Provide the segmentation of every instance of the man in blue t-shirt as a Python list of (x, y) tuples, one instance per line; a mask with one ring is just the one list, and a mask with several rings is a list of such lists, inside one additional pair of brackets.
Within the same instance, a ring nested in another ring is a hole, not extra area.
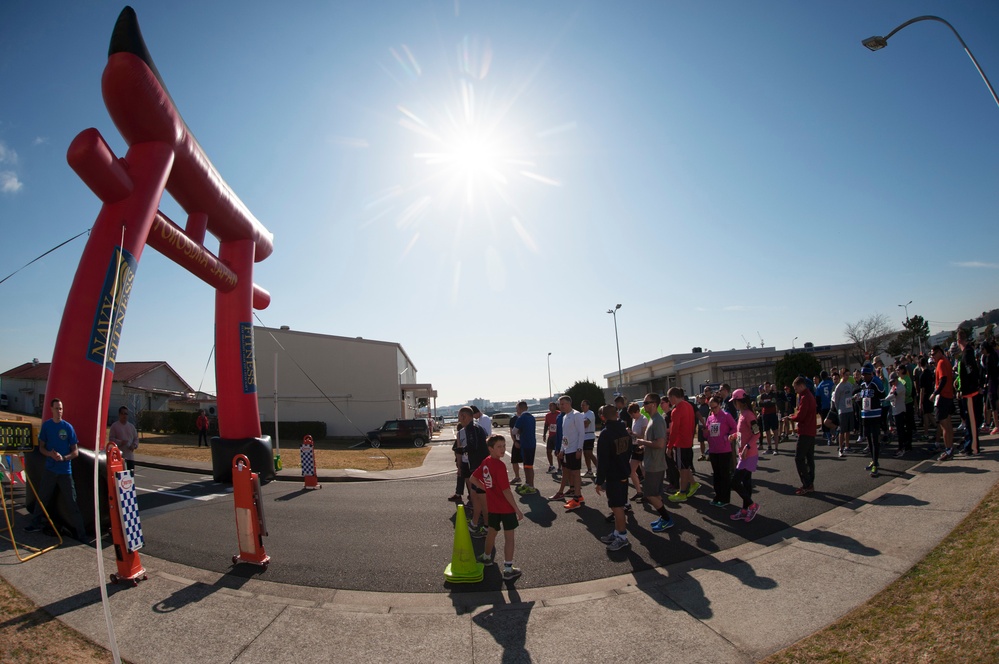
[[(822, 370), (820, 374), (820, 381), (815, 390), (814, 395), (816, 399), (818, 407), (818, 413), (821, 419), (820, 421), (824, 422), (830, 411), (832, 406), (832, 394), (835, 388), (835, 383), (829, 376), (828, 371)], [(826, 445), (831, 445), (831, 431), (823, 426)]]
[(517, 493), (521, 495), (537, 494), (537, 490), (534, 486), (534, 463), (537, 439), (536, 432), (536, 420), (534, 416), (528, 413), (528, 408), (525, 401), (520, 401), (516, 407), (517, 417), (511, 428), (516, 442), (512, 456), (512, 462), (523, 461), (525, 483), (516, 489)]
[[(44, 469), (38, 494), (38, 503), (52, 514), (50, 503), (57, 487), (63, 510), (75, 532), (76, 540), (87, 541), (83, 520), (76, 499), (76, 493), (72, 475), (71, 459), (78, 457), (78, 439), (72, 426), (62, 419), (63, 405), (60, 399), (53, 399), (50, 404), (52, 417), (42, 423), (39, 438), (39, 452), (46, 457)], [(24, 529), (28, 532), (40, 532), (46, 523), (46, 518), (40, 507), (31, 524)]]

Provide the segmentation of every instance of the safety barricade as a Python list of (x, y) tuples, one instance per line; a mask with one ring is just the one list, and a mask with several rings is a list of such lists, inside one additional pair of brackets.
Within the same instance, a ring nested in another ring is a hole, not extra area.
[(311, 435), (306, 435), (303, 440), (300, 450), (301, 466), (304, 483), (304, 489), (309, 490), (321, 489), (322, 485), (318, 483), (314, 449), (314, 442)]
[(120, 451), (116, 444), (109, 442), (105, 448), (111, 529), (117, 572), (110, 575), (111, 583), (130, 582), (133, 587), (140, 581), (148, 578), (146, 571), (142, 566), (138, 551), (145, 543), (138, 511), (133, 471), (126, 468)]
[(268, 535), (263, 509), (260, 483), (258, 474), (251, 471), (249, 458), (242, 454), (237, 454), (233, 459), (232, 478), (239, 554), (232, 556), (233, 565), (242, 562), (258, 565), (267, 568), (271, 558), (265, 553), (262, 537)]

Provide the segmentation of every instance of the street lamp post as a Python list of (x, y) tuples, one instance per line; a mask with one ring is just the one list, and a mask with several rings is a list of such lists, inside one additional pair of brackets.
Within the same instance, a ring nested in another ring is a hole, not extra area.
[(862, 44), (871, 51), (877, 51), (887, 46), (888, 39), (905, 27), (913, 23), (926, 20), (932, 20), (945, 24), (954, 34), (975, 66), (998, 106), (999, 106), (999, 97), (989, 80), (976, 59), (956, 29), (948, 21), (936, 16), (927, 15), (917, 17), (903, 23), (883, 37), (879, 36), (873, 36), (866, 39), (862, 40)]
[(795, 348), (795, 343), (798, 337), (799, 336), (795, 336), (792, 341), (792, 350), (796, 349)]
[(549, 401), (550, 403), (553, 399), (553, 395), (551, 379), (550, 362), (550, 358), (552, 354), (550, 351), (547, 355), (548, 372), (549, 394), (550, 392)]
[[(897, 305), (904, 308), (906, 320), (906, 324), (907, 330), (910, 323), (910, 321), (907, 309), (908, 305), (912, 304), (912, 299), (908, 303), (904, 304)], [(921, 339), (920, 335), (917, 332), (917, 340), (919, 349), (919, 353), (922, 354)], [(910, 334), (912, 331), (910, 328)], [(911, 350), (911, 344), (910, 346), (910, 352)]]
[(608, 309), (607, 313), (612, 315), (614, 319), (615, 339), (617, 353), (617, 357), (619, 369), (619, 380), (618, 393), (621, 394), (623, 389), (623, 374), (621, 365), (618, 332), (616, 321), (616, 311), (620, 309), (622, 305), (619, 303), (612, 309)]

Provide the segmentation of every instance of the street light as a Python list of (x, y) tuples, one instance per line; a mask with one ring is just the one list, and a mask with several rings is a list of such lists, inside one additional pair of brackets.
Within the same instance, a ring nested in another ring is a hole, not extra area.
[(621, 366), (620, 353), (617, 324), (616, 323), (616, 311), (620, 309), (622, 305), (619, 303), (612, 309), (608, 309), (607, 313), (612, 315), (614, 319), (615, 339), (617, 352), (617, 356), (619, 368), (619, 379), (618, 394), (622, 393), (623, 385), (623, 375)]
[(552, 354), (550, 351), (547, 355), (548, 373), (549, 391), (550, 393), (549, 402), (553, 401), (553, 395), (551, 379), (550, 362), (550, 358)]
[[(906, 322), (907, 330), (910, 321), (907, 309), (908, 305), (913, 304), (911, 299), (907, 304), (902, 304), (896, 305), (904, 308), (906, 318)], [(917, 340), (919, 348), (919, 353), (922, 354), (921, 339), (920, 335), (917, 332)], [(911, 344), (910, 346), (910, 352), (911, 350)]]
[(998, 106), (999, 106), (999, 97), (984, 72), (966, 44), (957, 31), (950, 23), (939, 17), (927, 15), (914, 18), (901, 24), (885, 36), (873, 36), (866, 39), (862, 40), (862, 44), (871, 51), (877, 51), (887, 46), (888, 39), (903, 28), (913, 23), (926, 20), (932, 20), (945, 24), (954, 34), (975, 66), (989, 90)]
[(799, 337), (797, 336), (793, 338), (792, 343), (792, 350), (795, 349), (795, 342)]

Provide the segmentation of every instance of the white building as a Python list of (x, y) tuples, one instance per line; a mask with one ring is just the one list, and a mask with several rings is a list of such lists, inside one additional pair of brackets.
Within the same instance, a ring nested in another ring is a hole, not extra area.
[(437, 395), (431, 385), (417, 383), (417, 369), (399, 343), (294, 331), (287, 328), (254, 327), (256, 378), (261, 421), (274, 422), (275, 362), (279, 422), (300, 421), (325, 421), (328, 436), (359, 436), (379, 426), (386, 420), (417, 417), (418, 400), (426, 398), (432, 407)]

